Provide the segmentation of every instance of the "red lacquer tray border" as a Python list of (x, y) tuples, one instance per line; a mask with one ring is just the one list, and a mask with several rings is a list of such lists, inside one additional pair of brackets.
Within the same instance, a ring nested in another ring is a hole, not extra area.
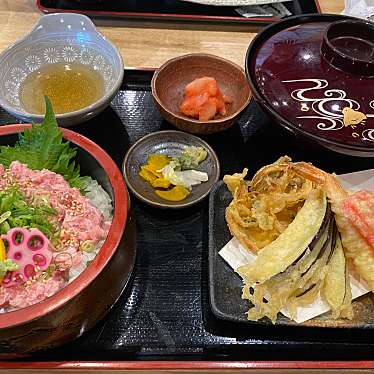
[(115, 361), (101, 362), (89, 361), (85, 362), (81, 361), (76, 361), (68, 362), (64, 361), (40, 362), (13, 362), (7, 361), (5, 362), (0, 362), (0, 369), (6, 369), (11, 370), (15, 369), (30, 370), (53, 370), (57, 371), (90, 370), (110, 370), (114, 371), (125, 370), (171, 370), (175, 371), (182, 370), (196, 371), (207, 370), (247, 370), (260, 370), (264, 369), (268, 370), (307, 369), (314, 369), (318, 370), (331, 369), (374, 369), (374, 361), (277, 361), (235, 361), (231, 362), (227, 361), (149, 361)]
[[(134, 12), (122, 12), (100, 11), (84, 10), (74, 10), (74, 13), (83, 14), (89, 16), (112, 17), (125, 17), (139, 19), (147, 18), (166, 21), (171, 19), (172, 20), (186, 21), (190, 20), (199, 21), (228, 21), (242, 23), (264, 23), (268, 24), (281, 20), (278, 18), (268, 18), (258, 17), (250, 18), (226, 16), (209, 16), (181, 14), (150, 13)], [(36, 0), (36, 7), (44, 13), (54, 13), (58, 12), (65, 13), (71, 12), (72, 11), (58, 8), (48, 8), (41, 5), (41, 0)], [(321, 8), (318, 0), (314, 0), (318, 13), (321, 13)]]

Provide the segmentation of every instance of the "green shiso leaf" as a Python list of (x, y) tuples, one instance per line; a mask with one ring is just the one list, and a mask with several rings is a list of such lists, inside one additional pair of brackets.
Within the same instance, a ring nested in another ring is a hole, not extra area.
[(81, 177), (79, 167), (74, 161), (77, 151), (72, 147), (68, 141), (63, 141), (62, 131), (58, 127), (55, 115), (53, 111), (51, 101), (45, 96), (46, 106), (46, 113), (41, 125), (33, 124), (31, 129), (24, 130), (23, 134), (19, 134), (19, 139), (15, 146), (0, 146), (0, 162), (4, 167), (8, 168), (12, 161), (18, 161), (26, 165), (31, 169), (38, 170), (47, 169), (63, 176), (68, 183), (73, 187), (79, 188), (84, 194), (88, 177)]

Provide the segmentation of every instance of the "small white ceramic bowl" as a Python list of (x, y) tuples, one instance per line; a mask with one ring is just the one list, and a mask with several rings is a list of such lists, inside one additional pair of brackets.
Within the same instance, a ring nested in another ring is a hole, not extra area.
[(23, 108), (19, 99), (20, 86), (24, 79), (32, 72), (48, 64), (61, 63), (77, 63), (89, 66), (99, 72), (104, 81), (104, 94), (98, 101), (77, 111), (56, 115), (59, 125), (66, 127), (83, 122), (96, 115), (108, 106), (120, 87), (123, 79), (124, 68), (122, 58), (115, 46), (96, 30), (95, 26), (89, 18), (83, 15), (71, 13), (56, 13), (42, 16), (29, 34), (5, 50), (0, 55), (0, 105), (7, 111), (21, 120), (39, 123), (43, 120), (43, 115), (29, 113)]

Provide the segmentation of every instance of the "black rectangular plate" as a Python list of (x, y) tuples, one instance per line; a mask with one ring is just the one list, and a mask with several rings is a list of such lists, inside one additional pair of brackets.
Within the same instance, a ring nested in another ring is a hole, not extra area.
[[(220, 319), (240, 323), (245, 323), (250, 325), (261, 324), (271, 325), (270, 319), (264, 318), (258, 321), (248, 321), (245, 313), (249, 308), (248, 300), (241, 299), (242, 281), (240, 278), (218, 253), (232, 238), (224, 218), (226, 208), (232, 200), (232, 196), (222, 181), (218, 181), (211, 191), (209, 199), (209, 293), (211, 309), (215, 316)], [(354, 317), (352, 320), (341, 319), (334, 321), (329, 312), (321, 315), (311, 320), (298, 324), (279, 313), (276, 324), (285, 326), (312, 327), (358, 329), (374, 329), (374, 298), (372, 292), (353, 301)]]
[[(106, 317), (92, 329), (75, 341), (53, 350), (33, 356), (27, 360), (40, 361), (56, 361), (160, 360), (311, 360), (357, 360), (372, 359), (374, 348), (374, 331), (358, 329), (331, 329), (253, 324), (249, 325), (220, 320), (211, 311), (209, 304), (208, 269), (208, 199), (191, 208), (173, 212), (152, 208), (141, 203), (132, 196), (131, 206), (137, 228), (137, 255), (132, 284), (120, 298)], [(281, 155), (287, 154), (295, 160), (309, 161), (328, 171), (343, 173), (374, 168), (374, 159), (358, 159), (319, 149), (309, 148), (267, 118), (253, 101), (237, 123), (229, 130), (202, 138), (210, 144), (219, 158), (221, 166), (221, 176), (241, 170), (245, 167), (249, 168), (248, 178), (262, 166), (272, 162)], [(120, 168), (128, 147), (146, 134), (159, 130), (175, 129), (162, 119), (153, 102), (150, 86), (153, 71), (125, 70), (123, 85), (109, 107), (96, 117), (85, 123), (70, 128), (97, 143), (110, 154)], [(0, 108), (0, 124), (17, 123), (16, 119)]]
[(218, 253), (232, 238), (225, 219), (225, 211), (233, 197), (223, 181), (220, 181), (215, 184), (210, 193), (209, 198), (209, 300), (212, 311), (216, 317), (228, 321), (254, 323), (247, 320), (245, 313), (248, 309), (248, 301), (241, 299), (241, 292), (243, 284), (241, 279)]
[(215, 317), (225, 320), (236, 322), (247, 322), (245, 313), (249, 308), (248, 302), (241, 298), (242, 280), (222, 258), (218, 253), (232, 238), (225, 220), (225, 210), (231, 201), (232, 196), (223, 181), (218, 181), (212, 189), (209, 196), (209, 293), (210, 305)]
[[(267, 24), (277, 21), (277, 18), (246, 18), (241, 16), (235, 11), (235, 7), (210, 6), (175, 0), (105, 0), (98, 4), (90, 4), (80, 3), (74, 0), (37, 0), (37, 6), (44, 12), (74, 11), (78, 11), (89, 16), (110, 18), (110, 17), (130, 19), (148, 19), (170, 21), (182, 21), (226, 23), (258, 23)], [(294, 0), (289, 2), (284, 3), (293, 15), (312, 13), (318, 13), (319, 9), (318, 0)]]

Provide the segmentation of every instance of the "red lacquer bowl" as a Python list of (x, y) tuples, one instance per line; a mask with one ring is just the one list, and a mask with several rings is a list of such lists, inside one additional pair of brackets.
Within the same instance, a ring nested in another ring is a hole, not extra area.
[[(98, 181), (114, 200), (114, 211), (113, 220), (107, 238), (92, 263), (82, 272), (80, 276), (54, 295), (37, 304), (16, 311), (0, 314), (0, 358), (5, 358), (54, 347), (77, 337), (97, 322), (111, 307), (120, 295), (128, 281), (133, 267), (135, 255), (135, 248), (128, 233), (131, 228), (128, 221), (128, 204), (127, 191), (121, 173), (109, 155), (97, 145), (83, 136), (70, 130), (62, 129), (64, 138), (72, 143), (77, 149), (77, 159), (83, 175), (89, 175)], [(0, 127), (0, 145), (13, 144), (17, 139), (17, 134), (30, 125), (11, 125)]]
[(357, 156), (374, 157), (374, 96), (373, 92), (374, 78), (374, 26), (371, 22), (339, 15), (302, 15), (288, 18), (266, 28), (254, 38), (248, 49), (246, 57), (246, 72), (254, 98), (275, 121), (300, 138), (341, 153)]

